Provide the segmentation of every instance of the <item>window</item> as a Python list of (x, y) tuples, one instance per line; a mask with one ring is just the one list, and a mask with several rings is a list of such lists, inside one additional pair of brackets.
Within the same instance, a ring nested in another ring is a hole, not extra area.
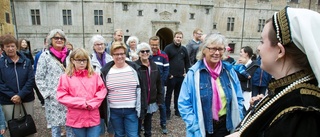
[(195, 14), (195, 13), (190, 13), (190, 19), (196, 19), (194, 18)]
[(6, 12), (5, 15), (6, 19), (6, 23), (10, 24), (10, 14)]
[(217, 29), (217, 23), (214, 23), (213, 25), (213, 29)]
[(318, 5), (320, 5), (320, 0), (318, 0)]
[(128, 11), (128, 4), (123, 4), (123, 11)]
[(31, 9), (31, 15), (32, 25), (41, 25), (40, 14), (40, 10), (38, 9)]
[(235, 21), (234, 17), (228, 17), (227, 26), (227, 31), (233, 31), (234, 29), (234, 19)]
[(94, 10), (94, 25), (103, 25), (103, 11), (101, 10)]
[(258, 29), (257, 32), (262, 32), (263, 28), (265, 24), (265, 19), (259, 19), (258, 25)]
[(72, 25), (72, 21), (71, 10), (62, 10), (63, 16), (63, 25)]
[(111, 18), (108, 18), (107, 21), (108, 23), (112, 23)]
[(204, 9), (206, 10), (206, 14), (209, 14), (210, 13), (210, 9), (208, 8)]
[(235, 45), (235, 43), (229, 43), (228, 45), (231, 49), (230, 53), (234, 53)]
[(143, 13), (142, 15), (143, 10), (138, 10), (138, 16), (143, 16)]

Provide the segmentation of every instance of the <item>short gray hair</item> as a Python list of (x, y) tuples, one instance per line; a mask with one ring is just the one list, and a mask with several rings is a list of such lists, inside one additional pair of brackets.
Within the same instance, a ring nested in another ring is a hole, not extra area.
[(210, 33), (209, 35), (208, 33), (204, 40), (202, 44), (200, 45), (199, 50), (196, 57), (198, 61), (199, 60), (202, 60), (204, 57), (203, 51), (206, 47), (207, 46), (213, 44), (219, 44), (219, 45), (221, 44), (225, 46), (229, 45), (228, 44), (227, 40), (224, 35), (223, 35), (219, 33)]
[(94, 45), (94, 43), (98, 41), (100, 42), (104, 42), (103, 43), (106, 47), (105, 43), (106, 45), (106, 40), (102, 37), (104, 36), (99, 35), (96, 35), (92, 36), (92, 37), (89, 42), (89, 47), (90, 45), (93, 49)]
[(131, 41), (135, 41), (137, 45), (139, 43), (139, 39), (135, 36), (130, 36), (126, 42), (127, 46), (128, 44), (128, 47)]
[(139, 53), (142, 49), (147, 48), (149, 51), (150, 49), (150, 55), (152, 55), (153, 54), (151, 48), (149, 44), (145, 42), (143, 42), (139, 44), (138, 43), (136, 52), (139, 56)]
[(47, 37), (47, 44), (50, 46), (52, 46), (52, 39), (57, 33), (61, 35), (61, 37), (64, 37), (65, 39), (65, 44), (67, 42), (67, 38), (64, 32), (60, 29), (54, 29), (50, 31)]

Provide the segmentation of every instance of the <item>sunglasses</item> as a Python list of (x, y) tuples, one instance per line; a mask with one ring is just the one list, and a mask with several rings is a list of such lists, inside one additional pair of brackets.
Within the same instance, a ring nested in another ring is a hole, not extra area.
[(149, 50), (140, 50), (140, 53), (149, 53), (151, 51)]
[(65, 41), (65, 38), (63, 37), (52, 37), (53, 39), (57, 41), (60, 40)]

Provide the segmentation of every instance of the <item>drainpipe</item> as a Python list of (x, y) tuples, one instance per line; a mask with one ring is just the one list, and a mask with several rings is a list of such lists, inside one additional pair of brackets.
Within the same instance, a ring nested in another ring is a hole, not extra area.
[(12, 15), (12, 19), (14, 23), (14, 27), (17, 40), (18, 38), (19, 40), (18, 31), (16, 19), (15, 12), (14, 1), (12, 0), (10, 0), (10, 2), (12, 5), (12, 10), (11, 8)]
[(243, 43), (244, 31), (245, 17), (246, 4), (246, 0), (244, 0), (244, 10), (243, 17), (242, 28), (241, 41), (241, 47), (240, 50), (243, 46)]
[(85, 30), (84, 23), (84, 7), (83, 0), (82, 1), (82, 26), (83, 34), (82, 32), (83, 42), (83, 48), (85, 48), (85, 37), (84, 34), (85, 36), (84, 32), (85, 34), (84, 28)]

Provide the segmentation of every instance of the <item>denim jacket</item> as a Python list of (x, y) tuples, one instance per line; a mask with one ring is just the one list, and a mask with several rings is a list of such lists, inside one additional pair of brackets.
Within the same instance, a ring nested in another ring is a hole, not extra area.
[[(212, 109), (212, 92), (211, 77), (202, 60), (199, 60), (195, 65), (191, 67), (186, 76), (182, 84), (179, 96), (178, 102), (178, 106), (180, 114), (182, 118), (185, 122), (187, 127), (186, 135), (191, 137), (196, 136), (205, 136), (207, 131), (209, 134), (214, 132), (213, 126)], [(236, 73), (233, 69), (231, 64), (224, 62), (222, 64), (222, 69), (219, 77), (226, 97), (227, 103), (226, 127), (228, 131), (233, 131), (243, 118), (243, 99), (241, 87)]]

